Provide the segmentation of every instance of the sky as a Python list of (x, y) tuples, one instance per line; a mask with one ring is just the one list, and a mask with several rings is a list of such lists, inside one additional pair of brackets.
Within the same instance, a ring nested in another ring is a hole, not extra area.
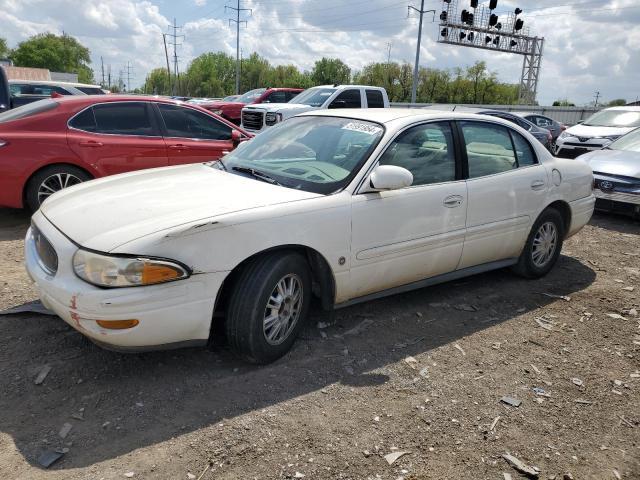
[[(111, 68), (113, 78), (130, 63), (133, 73), (132, 86), (140, 86), (151, 69), (166, 66), (162, 37), (175, 17), (181, 35), (177, 49), (181, 71), (198, 55), (208, 51), (223, 51), (235, 55), (236, 42), (235, 25), (227, 20), (235, 17), (235, 12), (224, 6), (238, 6), (236, 0), (60, 0), (0, 0), (0, 36), (5, 37), (12, 48), (33, 34), (47, 32), (71, 34), (90, 49), (97, 81), (101, 79), (100, 58)], [(522, 17), (531, 34), (545, 38), (538, 97), (539, 104), (548, 105), (558, 98), (567, 98), (579, 105), (591, 103), (597, 91), (601, 102), (623, 97), (631, 102), (640, 96), (640, 0), (498, 0), (497, 14), (505, 14), (520, 6), (524, 11)], [(315, 61), (324, 56), (341, 58), (354, 71), (371, 62), (385, 62), (391, 45), (391, 60), (414, 62), (418, 28), (415, 12), (408, 16), (408, 5), (420, 6), (420, 0), (241, 0), (242, 14), (240, 45), (245, 56), (255, 51), (274, 64), (293, 64), (303, 70), (311, 70)], [(502, 82), (518, 83), (522, 67), (522, 56), (498, 53), (437, 43), (439, 14), (443, 1), (425, 0), (425, 9), (436, 9), (436, 22), (432, 22), (433, 13), (426, 13), (420, 56), (420, 66), (440, 68), (464, 67), (483, 59)], [(468, 6), (469, 0), (457, 0), (460, 9)]]

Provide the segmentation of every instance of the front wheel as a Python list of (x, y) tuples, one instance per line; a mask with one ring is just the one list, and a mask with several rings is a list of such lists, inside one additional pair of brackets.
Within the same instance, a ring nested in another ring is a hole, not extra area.
[(558, 211), (550, 207), (540, 215), (534, 224), (528, 238), (517, 264), (513, 268), (514, 272), (526, 278), (538, 278), (547, 274), (554, 266), (560, 254), (563, 243), (564, 235), (564, 223), (562, 217)]
[(252, 363), (265, 364), (280, 358), (291, 348), (307, 316), (311, 294), (311, 277), (306, 259), (298, 253), (275, 253), (254, 260), (244, 267), (238, 278), (230, 298), (225, 325), (227, 339), (232, 350), (239, 356)]

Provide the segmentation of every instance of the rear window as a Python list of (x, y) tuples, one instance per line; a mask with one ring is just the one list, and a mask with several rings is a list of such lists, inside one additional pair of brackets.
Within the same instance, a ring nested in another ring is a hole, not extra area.
[(59, 104), (55, 100), (49, 99), (45, 99), (24, 105), (0, 114), (0, 123), (2, 123), (22, 119), (55, 109)]
[(367, 100), (368, 108), (384, 108), (384, 101), (383, 96), (381, 91), (377, 90), (372, 90), (366, 89), (366, 96)]

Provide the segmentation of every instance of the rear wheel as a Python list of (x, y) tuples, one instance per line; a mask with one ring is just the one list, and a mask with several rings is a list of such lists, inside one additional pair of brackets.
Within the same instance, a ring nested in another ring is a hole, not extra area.
[(561, 214), (553, 208), (549, 208), (542, 213), (536, 221), (533, 226), (526, 243), (517, 263), (513, 268), (514, 272), (526, 278), (538, 278), (547, 274), (554, 266), (560, 254), (563, 242), (564, 234), (564, 223)]
[(271, 362), (283, 356), (292, 346), (307, 316), (311, 294), (311, 277), (307, 261), (303, 256), (297, 253), (275, 253), (255, 259), (244, 267), (239, 276), (230, 298), (225, 325), (226, 334), (230, 347), (237, 355), (250, 362), (263, 364)]
[(33, 213), (38, 209), (44, 200), (54, 193), (63, 189), (86, 181), (92, 178), (88, 173), (81, 169), (70, 165), (55, 165), (45, 168), (36, 173), (30, 180), (26, 189), (26, 205)]

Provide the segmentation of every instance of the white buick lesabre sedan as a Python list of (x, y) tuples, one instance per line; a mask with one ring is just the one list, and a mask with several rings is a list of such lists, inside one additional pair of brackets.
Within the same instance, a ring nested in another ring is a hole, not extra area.
[(555, 158), (526, 131), (502, 119), (471, 114), (400, 109), (334, 110), (302, 114), (266, 131), (217, 162), (140, 171), (84, 183), (52, 195), (34, 215), (26, 240), (26, 265), (45, 306), (99, 345), (116, 350), (137, 351), (207, 343), (215, 322), (223, 322), (228, 342), (237, 355), (261, 364), (281, 357), (292, 345), (305, 320), (312, 296), (318, 297), (325, 308), (333, 308), (507, 266), (526, 277), (537, 278), (549, 272), (559, 256), (563, 240), (579, 231), (590, 219), (594, 206), (592, 171), (586, 163)]

